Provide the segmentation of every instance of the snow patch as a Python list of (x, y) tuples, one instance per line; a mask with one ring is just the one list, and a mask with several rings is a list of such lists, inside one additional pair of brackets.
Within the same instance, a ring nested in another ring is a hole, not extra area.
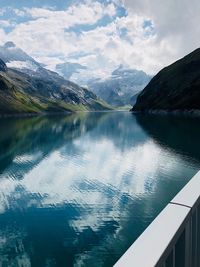
[(32, 62), (30, 61), (11, 61), (7, 63), (7, 65), (9, 68), (24, 69), (28, 69), (33, 71), (37, 71), (38, 70), (38, 66)]

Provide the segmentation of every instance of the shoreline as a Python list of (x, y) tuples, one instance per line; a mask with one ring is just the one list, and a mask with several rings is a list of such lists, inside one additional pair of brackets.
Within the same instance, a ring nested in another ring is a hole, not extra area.
[(167, 110), (147, 110), (143, 111), (123, 110), (119, 110), (115, 109), (117, 110), (101, 110), (81, 111), (73, 111), (55, 112), (51, 112), (31, 113), (10, 113), (0, 114), (0, 119), (5, 118), (16, 118), (33, 117), (37, 117), (42, 116), (40, 117), (59, 115), (67, 115), (79, 113), (103, 113), (122, 112), (129, 112), (133, 114), (152, 115), (164, 115), (183, 116), (200, 117), (200, 108), (199, 110), (195, 109), (189, 110), (171, 110), (173, 111)]
[(140, 111), (130, 110), (131, 113), (136, 114), (141, 114), (164, 115), (169, 115), (180, 116), (184, 115), (185, 116), (200, 117), (200, 109), (183, 110), (163, 110), (159, 109), (155, 110), (149, 109), (150, 110)]
[(0, 114), (0, 119), (5, 118), (16, 118), (33, 117), (39, 117), (39, 116), (43, 117), (47, 116), (62, 115), (69, 115), (79, 113), (104, 113), (121, 112), (131, 112), (128, 110), (97, 110), (85, 111), (79, 110), (81, 111), (76, 110), (78, 111), (73, 111), (55, 112), (50, 112), (32, 113), (10, 113)]
[(10, 113), (0, 114), (0, 119), (3, 118), (13, 118), (28, 117), (46, 116), (53, 115), (69, 114), (73, 114), (75, 112), (67, 111), (65, 112), (53, 112), (45, 113), (47, 112), (39, 113)]

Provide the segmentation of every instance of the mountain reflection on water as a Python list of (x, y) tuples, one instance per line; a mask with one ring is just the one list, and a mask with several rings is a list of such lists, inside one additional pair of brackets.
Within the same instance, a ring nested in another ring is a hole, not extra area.
[[(0, 266), (31, 266), (35, 267), (54, 266), (64, 267), (73, 266), (112, 266), (170, 200), (187, 182), (198, 170), (200, 163), (200, 158), (197, 149), (200, 143), (194, 129), (198, 128), (199, 120), (162, 117), (161, 121), (157, 116), (137, 116), (124, 112), (110, 112), (108, 113), (83, 113), (65, 116), (1, 119), (0, 124)], [(188, 127), (192, 130), (187, 131)]]

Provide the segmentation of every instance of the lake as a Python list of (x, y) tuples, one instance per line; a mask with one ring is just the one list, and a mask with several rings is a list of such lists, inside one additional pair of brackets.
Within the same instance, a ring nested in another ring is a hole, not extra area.
[(80, 113), (62, 116), (22, 118), (8, 118), (0, 119), (0, 266), (27, 267), (68, 267), (72, 266), (77, 267), (83, 266), (92, 267), (111, 267), (166, 205), (191, 178), (200, 169), (200, 119), (188, 117), (148, 115), (134, 115), (128, 112), (95, 112), (93, 113)]

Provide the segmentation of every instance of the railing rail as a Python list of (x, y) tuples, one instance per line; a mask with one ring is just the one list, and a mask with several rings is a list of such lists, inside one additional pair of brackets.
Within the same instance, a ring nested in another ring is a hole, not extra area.
[(200, 173), (199, 171), (165, 208), (142, 234), (119, 260), (114, 267), (200, 267)]

